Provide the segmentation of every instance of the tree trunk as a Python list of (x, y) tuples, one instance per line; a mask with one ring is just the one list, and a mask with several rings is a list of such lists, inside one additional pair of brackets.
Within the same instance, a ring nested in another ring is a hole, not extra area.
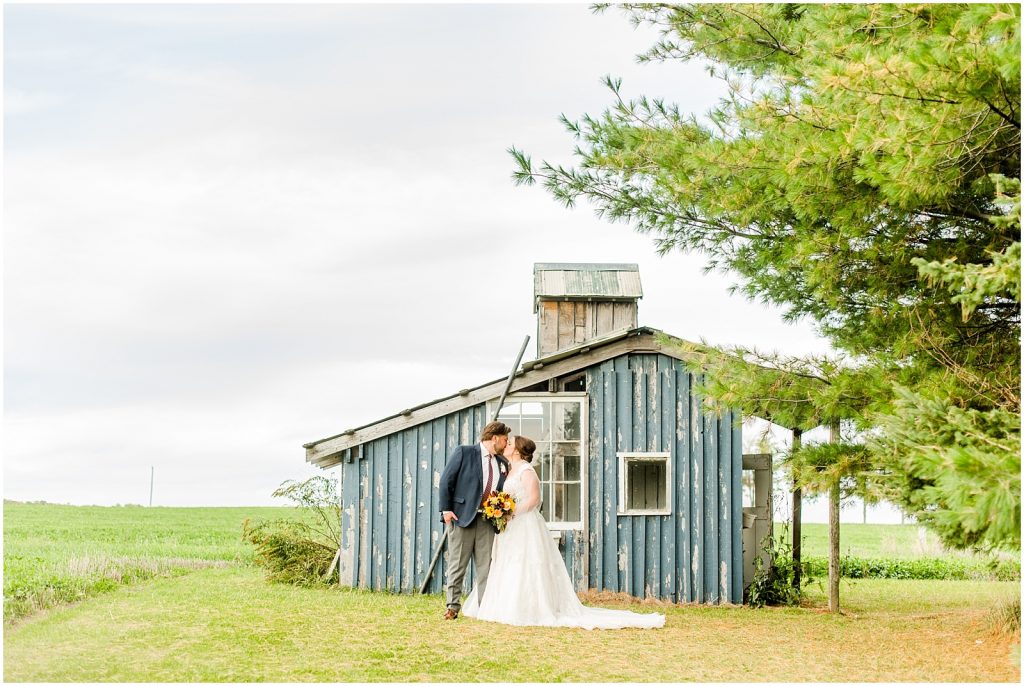
[(829, 612), (839, 612), (839, 590), (840, 568), (839, 556), (840, 544), (840, 528), (839, 524), (840, 504), (840, 491), (838, 481), (830, 488), (829, 500)]
[[(840, 484), (838, 478), (832, 485), (829, 492), (829, 612), (839, 612), (839, 590), (840, 568), (839, 554), (840, 548)], [(839, 441), (839, 424), (834, 422), (831, 426), (830, 442), (835, 443)]]
[[(794, 482), (792, 497), (792, 556), (794, 564), (793, 588), (799, 589), (801, 581), (801, 525), (802, 493), (800, 488)], [(794, 451), (800, 447), (802, 440), (802, 430), (793, 428), (792, 447)]]

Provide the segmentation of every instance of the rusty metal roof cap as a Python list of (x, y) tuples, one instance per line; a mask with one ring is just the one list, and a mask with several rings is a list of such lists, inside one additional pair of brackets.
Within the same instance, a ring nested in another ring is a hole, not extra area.
[(636, 300), (642, 297), (642, 288), (637, 264), (607, 264), (535, 263), (534, 268), (534, 304), (543, 299), (574, 300)]

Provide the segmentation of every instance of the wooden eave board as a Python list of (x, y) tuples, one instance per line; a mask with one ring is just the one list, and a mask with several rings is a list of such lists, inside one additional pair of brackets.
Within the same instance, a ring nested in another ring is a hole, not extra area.
[[(370, 424), (350, 430), (336, 436), (305, 444), (306, 461), (326, 469), (341, 462), (343, 451), (376, 439), (499, 397), (508, 378), (502, 378), (477, 387), (412, 408)], [(645, 326), (614, 334), (601, 340), (589, 341), (578, 347), (523, 364), (514, 379), (509, 392), (513, 393), (549, 379), (561, 376), (624, 354), (635, 352), (658, 352), (684, 360), (678, 349), (658, 343), (657, 335), (663, 332)]]

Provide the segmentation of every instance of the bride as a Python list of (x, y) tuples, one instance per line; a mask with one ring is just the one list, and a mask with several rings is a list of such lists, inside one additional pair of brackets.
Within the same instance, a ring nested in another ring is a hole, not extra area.
[(495, 538), (488, 581), (484, 597), (478, 598), (477, 588), (473, 589), (463, 608), (463, 614), (477, 619), (521, 626), (581, 627), (586, 629), (655, 628), (665, 626), (664, 614), (642, 614), (629, 611), (586, 607), (579, 600), (574, 590), (556, 543), (550, 537), (546, 523), (540, 513), (540, 485), (538, 477), (531, 463), (537, 445), (530, 439), (518, 435), (508, 446), (504, 454), (510, 461), (510, 471), (503, 488), (517, 501), (515, 513), (503, 532)]

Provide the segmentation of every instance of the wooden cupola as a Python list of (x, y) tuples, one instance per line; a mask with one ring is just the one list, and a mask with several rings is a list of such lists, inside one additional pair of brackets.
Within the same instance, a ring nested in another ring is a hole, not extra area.
[(642, 292), (637, 264), (597, 264), (535, 263), (534, 268), (534, 304), (537, 315), (537, 358), (568, 349), (619, 330), (634, 328), (638, 325), (637, 306)]

